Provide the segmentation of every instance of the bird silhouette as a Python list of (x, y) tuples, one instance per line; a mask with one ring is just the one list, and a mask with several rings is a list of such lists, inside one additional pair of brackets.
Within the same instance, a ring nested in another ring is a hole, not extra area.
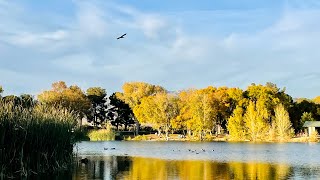
[(116, 38), (119, 39), (124, 38), (124, 36), (128, 35), (126, 33)]

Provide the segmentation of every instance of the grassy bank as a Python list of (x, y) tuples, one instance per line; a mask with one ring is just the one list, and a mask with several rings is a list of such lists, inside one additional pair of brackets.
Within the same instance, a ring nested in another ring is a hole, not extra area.
[(24, 177), (32, 174), (47, 173), (53, 173), (67, 168), (72, 164), (73, 158), (73, 147), (74, 139), (72, 133), (76, 120), (76, 115), (64, 109), (59, 109), (39, 105), (33, 108), (26, 109), (19, 106), (15, 106), (0, 101), (0, 174), (0, 179), (11, 177)]
[[(167, 139), (163, 136), (158, 136), (154, 134), (149, 134), (145, 135), (140, 135), (133, 137), (129, 137), (125, 138), (125, 140), (130, 141), (167, 141)], [(257, 141), (260, 142), (319, 142), (319, 138), (316, 133), (315, 135), (314, 135), (310, 137), (295, 137), (288, 139), (284, 141), (269, 140), (261, 141)], [(215, 141), (232, 142), (249, 142), (249, 140), (239, 141), (235, 141), (231, 139), (229, 139), (228, 135), (224, 135), (212, 136), (207, 135), (203, 140), (204, 141), (210, 141), (217, 142)], [(177, 134), (171, 134), (169, 137), (169, 141), (200, 141), (198, 137), (187, 136), (183, 138), (182, 138)]]

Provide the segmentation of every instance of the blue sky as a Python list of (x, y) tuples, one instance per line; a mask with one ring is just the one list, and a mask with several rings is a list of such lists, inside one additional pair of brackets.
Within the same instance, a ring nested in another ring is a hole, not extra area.
[[(169, 90), (180, 90), (188, 88), (202, 88), (209, 85), (245, 88), (253, 82), (257, 84), (269, 82), (276, 83), (280, 88), (286, 87), (288, 93), (294, 97), (306, 97), (311, 98), (320, 95), (320, 20), (320, 2), (316, 0), (263, 0), (259, 1), (245, 0), (204, 0), (200, 1), (182, 0), (89, 0), (59, 0), (37, 1), (24, 0), (18, 1), (0, 0), (0, 84), (5, 89), (5, 94), (38, 93), (49, 88), (53, 82), (63, 80), (69, 85), (75, 84), (84, 89), (94, 86), (101, 86), (110, 93), (121, 90), (122, 83), (132, 81), (142, 81), (163, 86)], [(117, 40), (115, 38), (123, 33), (128, 33), (125, 39)]]

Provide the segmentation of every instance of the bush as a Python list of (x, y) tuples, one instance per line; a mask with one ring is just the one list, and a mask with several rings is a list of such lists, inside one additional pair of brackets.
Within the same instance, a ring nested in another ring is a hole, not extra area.
[(312, 132), (309, 138), (309, 142), (318, 142), (318, 133), (319, 132), (315, 131), (313, 132)]
[(115, 134), (113, 130), (112, 130), (110, 126), (107, 126), (107, 129), (91, 130), (88, 134), (89, 139), (90, 137), (90, 141), (104, 141), (115, 140)]

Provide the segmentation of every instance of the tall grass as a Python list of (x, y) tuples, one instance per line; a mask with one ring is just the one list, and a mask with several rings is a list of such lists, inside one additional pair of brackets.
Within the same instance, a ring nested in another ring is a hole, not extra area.
[(112, 128), (108, 125), (106, 129), (92, 130), (88, 133), (88, 137), (90, 138), (90, 141), (104, 141), (115, 140), (115, 132), (111, 129)]
[(15, 106), (9, 103), (0, 102), (0, 179), (11, 177), (17, 177), (28, 176), (32, 174), (47, 173), (53, 173), (63, 169), (67, 169), (72, 164), (73, 158), (73, 145), (74, 141), (72, 131), (75, 126), (77, 115), (64, 109), (59, 109), (42, 105), (38, 105), (33, 108), (24, 108), (20, 106)]

